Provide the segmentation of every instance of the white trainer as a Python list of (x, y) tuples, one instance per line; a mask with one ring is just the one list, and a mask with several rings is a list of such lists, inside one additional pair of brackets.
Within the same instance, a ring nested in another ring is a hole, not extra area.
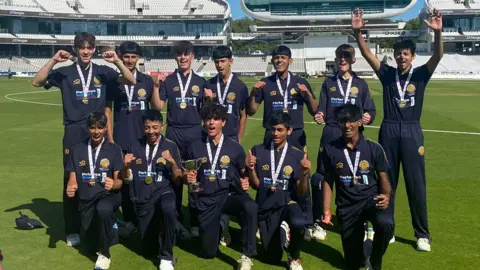
[(111, 260), (100, 253), (97, 252), (98, 258), (97, 256), (97, 260), (95, 264), (95, 270), (104, 270), (109, 269), (109, 268), (111, 261)]
[(314, 240), (318, 242), (323, 241), (325, 241), (327, 236), (327, 231), (321, 227), (321, 226), (316, 223), (314, 225), (313, 232), (312, 236)]
[(281, 224), (281, 233), (284, 234), (285, 244), (284, 242), (284, 247), (287, 248), (289, 247), (290, 241), (290, 229), (288, 223), (285, 221), (284, 220)]
[(389, 242), (389, 244), (391, 244), (395, 243), (396, 240), (394, 235)]
[(163, 259), (160, 261), (159, 270), (174, 270), (173, 262), (169, 260), (163, 260)]
[(417, 241), (417, 251), (429, 252), (431, 251), (431, 247), (430, 242), (427, 238), (419, 238)]
[(261, 241), (261, 237), (259, 229), (257, 229), (256, 233), (256, 237), (257, 241)]
[(229, 230), (229, 216), (224, 214), (221, 215), (220, 223), (222, 231), (222, 233), (220, 241), (220, 245), (227, 247), (231, 242), (231, 236)]
[(237, 261), (239, 264), (237, 269), (240, 270), (250, 270), (252, 269), (253, 263), (250, 258), (244, 255), (242, 255), (242, 257)]
[(80, 238), (79, 234), (68, 234), (66, 238), (67, 246), (72, 247), (74, 247), (80, 245)]
[(313, 229), (311, 228), (307, 228), (306, 230), (305, 228), (304, 236), (304, 240), (308, 242), (310, 242), (312, 239)]
[(294, 260), (290, 261), (289, 266), (289, 270), (303, 270), (303, 268), (299, 259), (298, 260)]
[(192, 227), (190, 230), (191, 236), (197, 238), (200, 236), (199, 231), (199, 227)]
[(367, 231), (367, 239), (372, 240), (373, 242), (375, 232), (374, 232), (373, 228), (368, 228)]

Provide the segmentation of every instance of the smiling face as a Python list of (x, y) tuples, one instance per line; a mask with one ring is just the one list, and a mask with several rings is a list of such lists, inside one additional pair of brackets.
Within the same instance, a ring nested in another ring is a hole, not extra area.
[(130, 53), (126, 53), (121, 56), (123, 62), (126, 67), (131, 71), (135, 70), (139, 57), (137, 54)]
[(227, 122), (219, 117), (209, 117), (205, 119), (204, 120), (204, 127), (210, 137), (213, 138), (217, 137), (222, 131), (222, 130), (226, 123)]
[(351, 53), (347, 51), (343, 51), (341, 52), (337, 52), (336, 55), (335, 61), (337, 68), (338, 72), (342, 74), (350, 71), (353, 64), (354, 62), (355, 64), (355, 58), (353, 58)]
[(395, 60), (400, 71), (402, 71), (402, 72), (406, 70), (411, 66), (412, 62), (415, 58), (415, 56), (410, 49), (406, 48), (404, 49), (400, 49), (396, 50), (394, 54)]
[(87, 42), (85, 42), (80, 46), (75, 48), (75, 50), (77, 55), (78, 61), (84, 64), (89, 64), (95, 52), (95, 46), (92, 45)]
[(175, 59), (180, 70), (189, 70), (193, 61), (194, 57), (193, 53), (186, 53), (186, 52), (182, 54), (177, 54), (175, 57)]
[(286, 55), (277, 55), (272, 58), (272, 63), (275, 69), (278, 73), (282, 73), (289, 69), (289, 65), (294, 61)]
[(160, 138), (163, 127), (162, 123), (159, 121), (152, 121), (148, 120), (144, 122), (144, 132), (147, 138), (148, 145), (149, 144), (153, 144), (158, 141), (159, 137)]
[(352, 138), (358, 135), (359, 131), (359, 127), (362, 125), (361, 120), (357, 120), (359, 121), (339, 121), (338, 124), (339, 124), (342, 131), (344, 137), (347, 138)]
[(90, 126), (89, 127), (90, 140), (95, 144), (100, 144), (103, 139), (107, 130), (107, 126), (103, 127), (102, 128), (99, 124), (95, 124)]
[(292, 130), (291, 128), (287, 128), (284, 124), (277, 124), (279, 125), (274, 125), (272, 129), (272, 137), (273, 143), (277, 146), (279, 146), (285, 143), (287, 139), (287, 136), (291, 134)]

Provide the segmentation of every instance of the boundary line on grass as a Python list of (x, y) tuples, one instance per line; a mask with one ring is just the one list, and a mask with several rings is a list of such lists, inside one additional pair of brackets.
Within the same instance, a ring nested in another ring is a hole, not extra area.
[[(4, 97), (9, 100), (16, 102), (41, 105), (52, 106), (62, 106), (62, 104), (50, 103), (31, 101), (24, 100), (10, 97), (13, 96), (31, 94), (45, 93), (58, 92), (59, 90), (54, 90), (31, 91), (29, 92), (14, 93), (6, 94)], [(423, 132), (439, 133), (450, 134), (471, 135), (480, 136), (480, 132), (470, 132), (458, 131), (442, 130), (422, 129)], [(260, 118), (250, 117), (247, 119), (258, 121), (262, 121), (264, 120)], [(378, 129), (381, 127), (379, 126), (365, 126), (367, 128), (371, 128)], [(305, 124), (316, 124), (316, 122), (310, 121), (304, 121)], [(161, 112), (164, 113), (165, 115), (165, 112)]]

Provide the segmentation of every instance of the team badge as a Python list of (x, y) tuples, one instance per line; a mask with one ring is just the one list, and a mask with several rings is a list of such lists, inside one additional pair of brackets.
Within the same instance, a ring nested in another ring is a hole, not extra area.
[(416, 88), (414, 84), (409, 84), (407, 88), (408, 93), (410, 94), (414, 94), (416, 90)]
[(269, 166), (270, 165), (266, 164), (262, 166), (262, 170), (267, 171), (269, 170)]
[(68, 155), (70, 153), (69, 149), (65, 149), (64, 152), (65, 155)]
[(336, 91), (336, 87), (331, 87), (330, 90), (330, 92), (335, 92)]
[(286, 165), (288, 166), (285, 166), (283, 170), (283, 174), (288, 177), (290, 177), (293, 171), (293, 169), (290, 165)]
[(101, 170), (108, 170), (109, 164), (110, 166), (110, 161), (107, 159), (105, 158), (100, 161), (100, 166)]
[(144, 99), (146, 96), (146, 90), (144, 89), (139, 89), (137, 92), (137, 94), (140, 99)]
[(177, 86), (173, 88), (174, 93), (175, 92), (178, 92), (180, 90), (179, 86)]
[(343, 163), (342, 162), (338, 162), (336, 165), (336, 168), (341, 169), (343, 169)]
[(365, 160), (362, 160), (359, 164), (360, 169), (364, 171), (368, 170), (369, 166), (369, 162)]
[(233, 103), (234, 102), (236, 97), (235, 93), (232, 92), (227, 95), (227, 99), (228, 101)]
[(424, 146), (420, 146), (418, 150), (419, 155), (423, 156), (424, 154), (424, 150), (425, 152)]
[(160, 157), (161, 158), (158, 158), (156, 163), (159, 164), (167, 165), (166, 164), (166, 160), (164, 158)]
[(73, 81), (73, 85), (79, 85), (80, 83), (80, 79), (77, 79)]
[(142, 159), (136, 159), (135, 161), (137, 165), (141, 165), (142, 163)]
[(79, 166), (80, 166), (82, 167), (86, 165), (86, 162), (87, 161), (83, 160), (79, 162)]
[(102, 86), (101, 85), (101, 81), (100, 81), (99, 77), (95, 76), (97, 77), (94, 77), (93, 81), (95, 86), (98, 87)]
[(319, 148), (319, 152), (323, 152), (323, 147), (320, 146)]
[(292, 95), (296, 95), (297, 93), (296, 89), (294, 88), (293, 87), (290, 91), (291, 96)]
[(193, 86), (192, 87), (192, 93), (195, 97), (196, 96), (198, 95), (200, 90), (199, 86), (195, 85)]
[(220, 160), (221, 166), (223, 168), (225, 168), (229, 166), (230, 164), (230, 159), (227, 155), (223, 155), (225, 156), (222, 156)]
[(270, 96), (276, 96), (276, 91), (271, 91), (270, 94)]
[(358, 95), (359, 90), (358, 89), (357, 87), (352, 87), (351, 90), (351, 94), (354, 95)]

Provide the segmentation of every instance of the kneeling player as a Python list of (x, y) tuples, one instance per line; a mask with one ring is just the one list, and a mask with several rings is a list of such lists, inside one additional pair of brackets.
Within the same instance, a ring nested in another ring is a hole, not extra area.
[(173, 269), (173, 249), (175, 241), (175, 229), (177, 213), (175, 205), (175, 195), (172, 186), (180, 184), (182, 179), (182, 173), (180, 169), (180, 155), (176, 144), (162, 136), (163, 120), (161, 113), (155, 110), (149, 110), (143, 117), (143, 121), (145, 136), (131, 147), (125, 157), (125, 181), (134, 181), (130, 194), (132, 200), (135, 204), (136, 211), (138, 215), (139, 226), (142, 237), (146, 242), (147, 251), (155, 250), (159, 247), (160, 264), (159, 269), (164, 270)]
[(198, 171), (186, 171), (187, 182), (190, 186), (190, 195), (189, 202), (200, 212), (198, 217), (200, 226), (201, 247), (204, 257), (213, 259), (217, 254), (219, 243), (220, 229), (225, 232), (228, 226), (224, 219), (220, 219), (222, 214), (233, 215), (237, 216), (243, 233), (242, 257), (239, 261), (239, 269), (246, 270), (251, 269), (252, 264), (251, 257), (257, 254), (255, 236), (257, 220), (257, 205), (246, 192), (249, 187), (249, 181), (247, 177), (242, 178), (245, 174), (245, 163), (246, 157), (242, 146), (235, 141), (223, 135), (222, 130), (228, 118), (226, 108), (219, 104), (209, 103), (202, 110), (202, 116), (207, 134), (202, 139), (191, 144), (187, 152), (187, 158), (197, 160), (201, 163)]
[[(98, 233), (98, 257), (95, 265), (95, 269), (109, 269), (110, 263), (110, 246), (118, 243), (118, 235), (115, 230), (116, 226), (114, 213), (119, 208), (121, 201), (121, 195), (118, 191), (122, 185), (122, 180), (118, 178), (119, 173), (123, 166), (121, 149), (118, 145), (110, 143), (104, 139), (105, 134), (107, 130), (107, 119), (104, 113), (100, 112), (90, 113), (87, 119), (87, 125), (90, 136), (88, 140), (73, 147), (70, 155), (70, 159), (66, 168), (69, 173), (69, 179), (66, 191), (68, 197), (73, 198), (78, 191), (79, 201), (79, 208), (82, 228), (87, 232), (91, 232)], [(95, 226), (91, 226), (93, 221)]]
[(325, 180), (323, 184), (324, 208), (322, 222), (326, 224), (331, 224), (331, 217), (330, 208), (333, 184), (337, 184), (336, 193), (337, 217), (340, 227), (340, 231), (344, 253), (346, 269), (359, 269), (365, 262), (363, 253), (364, 223), (369, 220), (373, 225), (375, 231), (371, 256), (366, 262), (370, 269), (381, 269), (383, 255), (386, 251), (393, 233), (393, 216), (390, 211), (382, 211), (388, 207), (391, 192), (391, 188), (387, 175), (387, 161), (382, 147), (378, 144), (363, 137), (360, 131), (362, 124), (362, 111), (357, 105), (347, 104), (337, 109), (337, 121), (342, 131), (342, 137), (325, 145), (322, 155), (323, 163), (325, 167)]
[(308, 181), (311, 165), (305, 153), (287, 142), (287, 136), (292, 133), (291, 118), (288, 113), (274, 112), (269, 121), (272, 132), (272, 140), (263, 144), (255, 146), (249, 153), (247, 159), (247, 166), (253, 187), (258, 190), (256, 200), (259, 207), (259, 223), (261, 239), (269, 258), (274, 262), (280, 261), (285, 249), (289, 259), (289, 269), (296, 270), (303, 269), (300, 263), (300, 249), (303, 238), (303, 234), (309, 218), (303, 212), (297, 198), (303, 198), (308, 189)]

